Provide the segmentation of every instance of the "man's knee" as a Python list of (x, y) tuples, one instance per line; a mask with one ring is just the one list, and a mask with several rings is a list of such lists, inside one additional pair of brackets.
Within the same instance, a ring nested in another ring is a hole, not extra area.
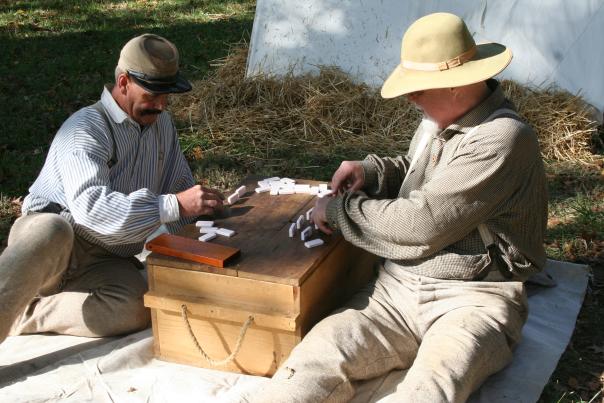
[(73, 229), (69, 222), (59, 215), (50, 213), (40, 213), (22, 217), (17, 220), (10, 231), (8, 242), (9, 246), (16, 242), (27, 242), (30, 246), (37, 247), (47, 247), (60, 248), (68, 245), (70, 249), (73, 244), (74, 234)]
[(148, 288), (143, 278), (136, 272), (130, 272), (121, 284), (105, 285), (95, 290), (91, 290), (90, 295), (84, 303), (83, 308), (83, 315), (87, 326), (95, 336), (111, 336), (135, 332), (148, 327), (150, 320), (150, 311), (144, 307), (143, 297)]

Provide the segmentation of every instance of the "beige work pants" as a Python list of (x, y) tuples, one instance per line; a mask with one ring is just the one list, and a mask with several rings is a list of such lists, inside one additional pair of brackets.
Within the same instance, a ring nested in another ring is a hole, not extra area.
[(143, 296), (147, 289), (146, 282), (139, 272), (134, 258), (124, 258), (117, 256), (74, 235), (70, 224), (58, 214), (37, 213), (21, 217), (14, 223), (9, 236), (8, 246), (0, 257), (0, 343), (9, 335), (29, 333), (49, 332), (90, 337), (109, 336), (131, 332), (145, 328), (149, 322), (149, 312), (143, 305)]
[(361, 290), (346, 306), (317, 324), (295, 349), (269, 382), (259, 390), (244, 397), (244, 401), (263, 402), (343, 402), (351, 399), (355, 393), (355, 383), (385, 374), (394, 369), (409, 369), (404, 380), (387, 400), (395, 402), (463, 402), (490, 375), (500, 370), (511, 361), (513, 347), (519, 342), (522, 327), (527, 317), (527, 307), (523, 284), (518, 282), (475, 282), (431, 279), (403, 272), (391, 273), (382, 267), (375, 282)]

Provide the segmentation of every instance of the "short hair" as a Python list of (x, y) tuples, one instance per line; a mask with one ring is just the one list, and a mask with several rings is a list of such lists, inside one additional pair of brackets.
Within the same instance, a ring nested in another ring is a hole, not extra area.
[(116, 85), (118, 80), (119, 75), (127, 73), (120, 67), (118, 65), (115, 69), (115, 75), (114, 73), (115, 80)]

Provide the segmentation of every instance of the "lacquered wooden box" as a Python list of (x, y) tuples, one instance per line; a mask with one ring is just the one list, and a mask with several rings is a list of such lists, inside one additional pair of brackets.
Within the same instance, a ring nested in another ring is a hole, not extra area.
[[(309, 250), (301, 240), (299, 230), (293, 239), (288, 236), (289, 225), (314, 205), (314, 196), (303, 194), (271, 196), (267, 193), (258, 194), (254, 192), (255, 182), (248, 181), (248, 193), (226, 212), (224, 218), (215, 219), (217, 226), (235, 230), (237, 234), (233, 238), (217, 237), (213, 242), (241, 249), (240, 257), (222, 269), (153, 253), (147, 257), (149, 291), (145, 296), (145, 305), (151, 309), (155, 356), (160, 359), (203, 367), (267, 376), (272, 375), (289, 354), (292, 349), (317, 322), (343, 303), (359, 288), (370, 281), (373, 276), (376, 257), (348, 243), (339, 235), (326, 236), (314, 230), (312, 238), (321, 237), (326, 244)], [(218, 365), (211, 364), (201, 353), (200, 348), (213, 360), (220, 361), (233, 353), (240, 338), (240, 349), (230, 362)], [(185, 228), (182, 235), (197, 239), (199, 230), (192, 225)], [(251, 322), (242, 338), (241, 332), (247, 320)], [(301, 183), (314, 183), (310, 181), (297, 181)], [(194, 334), (198, 347), (190, 333)]]

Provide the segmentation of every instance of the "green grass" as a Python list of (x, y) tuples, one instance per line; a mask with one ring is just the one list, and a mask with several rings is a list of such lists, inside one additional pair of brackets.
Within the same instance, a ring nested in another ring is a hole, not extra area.
[(0, 2), (0, 36), (3, 56), (0, 62), (0, 101), (3, 106), (0, 110), (0, 119), (3, 123), (0, 146), (0, 190), (5, 194), (13, 196), (24, 194), (41, 167), (53, 136), (64, 120), (75, 111), (98, 100), (104, 84), (111, 82), (121, 46), (131, 38), (142, 33), (150, 32), (165, 36), (176, 44), (180, 53), (182, 70), (189, 79), (203, 78), (210, 68), (210, 62), (227, 54), (229, 44), (248, 39), (252, 26), (255, 2), (250, 0), (162, 1), (140, 1), (20, 1)]
[[(5, 244), (8, 231), (17, 214), (19, 196), (23, 196), (39, 172), (54, 134), (66, 118), (75, 111), (98, 100), (103, 85), (111, 82), (121, 46), (132, 37), (145, 32), (157, 33), (173, 41), (180, 50), (182, 71), (192, 80), (203, 79), (211, 69), (211, 61), (226, 55), (231, 44), (249, 39), (254, 15), (255, 0), (125, 1), (0, 1), (0, 38), (2, 45), (0, 64), (0, 121), (2, 125), (0, 132), (0, 251)], [(571, 164), (549, 165), (550, 216), (546, 244), (548, 256), (555, 259), (590, 263), (594, 270), (594, 276), (604, 278), (603, 254), (604, 232), (604, 185), (601, 169), (579, 169)], [(587, 295), (572, 341), (541, 397), (541, 402), (579, 402), (600, 401), (604, 364), (604, 292), (595, 280)], [(244, 145), (238, 144), (226, 153), (211, 153), (212, 139), (190, 134), (188, 121), (177, 122), (181, 135), (181, 143), (197, 176), (220, 188), (232, 188), (242, 174), (234, 156), (248, 152)], [(284, 145), (278, 156), (284, 163), (258, 164), (251, 168), (258, 174), (295, 172), (319, 179), (327, 179), (341, 159), (354, 157), (354, 151), (344, 143), (332, 155), (298, 154), (296, 146)]]

